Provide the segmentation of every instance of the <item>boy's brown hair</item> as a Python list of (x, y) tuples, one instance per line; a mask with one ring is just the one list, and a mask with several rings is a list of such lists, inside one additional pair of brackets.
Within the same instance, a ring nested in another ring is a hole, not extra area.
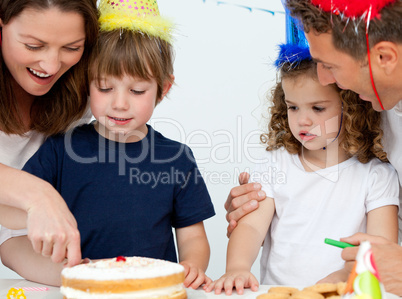
[(96, 46), (91, 56), (89, 70), (89, 81), (100, 80), (106, 76), (111, 76), (121, 78), (124, 74), (146, 80), (153, 78), (156, 80), (158, 86), (157, 95), (157, 99), (162, 98), (164, 83), (167, 81), (172, 83), (174, 55), (171, 44), (159, 38), (150, 36), (139, 32), (123, 29), (108, 31), (101, 32)]

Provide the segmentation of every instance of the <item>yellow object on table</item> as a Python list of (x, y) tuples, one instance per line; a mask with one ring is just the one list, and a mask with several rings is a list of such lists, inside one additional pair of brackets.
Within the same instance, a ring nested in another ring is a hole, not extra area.
[(26, 299), (26, 297), (23, 289), (20, 288), (20, 289), (11, 288), (8, 292), (7, 295), (7, 299)]

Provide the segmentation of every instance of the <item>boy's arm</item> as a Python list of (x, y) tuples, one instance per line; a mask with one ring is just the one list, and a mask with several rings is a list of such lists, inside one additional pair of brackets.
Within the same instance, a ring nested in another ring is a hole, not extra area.
[(262, 244), (272, 220), (275, 210), (275, 206), (273, 198), (268, 197), (261, 202), (259, 209), (243, 217), (239, 222), (236, 228), (230, 236), (227, 253), (227, 259), (226, 274), (205, 289), (210, 292), (215, 287), (215, 293), (219, 294), (223, 288), (228, 296), (231, 294), (234, 286), (239, 294), (243, 294), (244, 287), (249, 287), (255, 292), (258, 288), (258, 281), (250, 272), (252, 266), (260, 250)]
[(209, 282), (209, 278), (205, 276), (205, 272), (208, 266), (210, 255), (210, 249), (203, 222), (201, 222), (185, 227), (176, 229), (176, 235), (179, 257), (179, 261), (185, 268), (185, 274), (186, 278), (184, 282), (185, 287), (197, 288), (204, 283)]
[(61, 273), (64, 263), (53, 263), (49, 257), (45, 257), (35, 252), (32, 247), (31, 243), (26, 236), (21, 236), (12, 238), (4, 242), (0, 248), (0, 253), (3, 264), (11, 269), (24, 278), (31, 281), (48, 285), (56, 286), (60, 286), (61, 282)]
[(385, 238), (393, 242), (398, 243), (398, 207), (395, 205), (389, 205), (385, 206), (369, 211), (367, 217), (367, 233), (371, 235), (380, 236)]

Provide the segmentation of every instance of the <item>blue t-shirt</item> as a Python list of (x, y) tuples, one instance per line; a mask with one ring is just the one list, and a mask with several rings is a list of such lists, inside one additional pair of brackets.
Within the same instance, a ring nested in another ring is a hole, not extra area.
[(119, 143), (104, 138), (96, 132), (95, 127), (91, 124), (81, 126), (66, 134), (50, 137), (22, 169), (51, 183), (59, 192), (76, 218), (81, 236), (81, 244), (82, 256), (93, 259), (108, 258), (118, 256), (142, 256), (177, 261), (172, 228), (181, 228), (195, 224), (213, 216), (215, 212), (204, 181), (201, 176), (190, 148), (185, 145), (166, 138), (148, 126), (148, 133), (142, 141), (131, 143)]

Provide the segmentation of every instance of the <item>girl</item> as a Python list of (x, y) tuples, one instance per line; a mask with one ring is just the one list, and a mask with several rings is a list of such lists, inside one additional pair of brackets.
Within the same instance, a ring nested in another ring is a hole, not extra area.
[(260, 137), (267, 146), (264, 162), (257, 166), (250, 181), (261, 183), (267, 196), (258, 209), (242, 218), (231, 235), (228, 246), (226, 274), (205, 288), (207, 292), (215, 288), (215, 293), (220, 293), (223, 288), (230, 295), (234, 286), (241, 295), (245, 286), (255, 290), (259, 289), (257, 279), (249, 272), (263, 242), (261, 262), (261, 284), (308, 286), (330, 274), (338, 280), (346, 281), (348, 273), (344, 271), (339, 249), (323, 244), (326, 237), (335, 239), (361, 231), (384, 237), (393, 242), (397, 242), (398, 181), (395, 171), (388, 163), (381, 144), (380, 114), (373, 110), (370, 103), (362, 102), (353, 92), (340, 90), (336, 85), (323, 86), (317, 81), (316, 64), (311, 60), (308, 49), (295, 46), (282, 45), (277, 63), (281, 80), (273, 90), (272, 97), (271, 117), (267, 133)]

